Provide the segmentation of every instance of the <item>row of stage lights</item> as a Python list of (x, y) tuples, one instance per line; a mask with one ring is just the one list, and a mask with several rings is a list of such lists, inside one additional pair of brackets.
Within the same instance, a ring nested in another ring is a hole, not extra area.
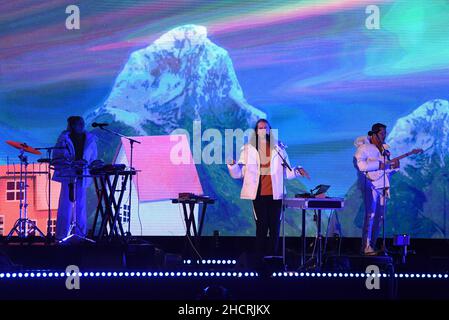
[[(272, 277), (295, 277), (330, 278), (352, 278), (375, 277), (380, 277), (388, 278), (392, 276), (390, 274), (382, 273), (373, 274), (365, 273), (330, 273), (322, 272), (324, 273), (316, 272), (300, 272), (302, 273), (294, 272), (273, 272)], [(396, 274), (395, 272), (394, 277), (397, 278), (410, 278), (425, 279), (423, 278), (432, 279), (449, 279), (449, 274), (424, 274), (402, 273)]]
[[(23, 278), (57, 278), (73, 276), (97, 278), (102, 277), (123, 278), (148, 277), (152, 278), (195, 277), (226, 277), (239, 278), (246, 277), (250, 278), (259, 276), (258, 272), (181, 272), (176, 272), (80, 272), (76, 273), (56, 272), (29, 272), (7, 273), (0, 273), (0, 279)], [(286, 277), (291, 278), (361, 278), (373, 276), (388, 278), (391, 275), (384, 273), (373, 274), (363, 273), (337, 273), (315, 272), (273, 272), (271, 277), (276, 278)], [(396, 278), (421, 279), (448, 279), (448, 274), (436, 274), (401, 273), (393, 275)]]
[(198, 260), (194, 260), (186, 259), (188, 260), (183, 260), (183, 264), (192, 265), (208, 265), (215, 264), (220, 265), (218, 264), (227, 265), (234, 265), (237, 263), (236, 260), (227, 260), (223, 259), (223, 260), (218, 259)]
[(120, 278), (127, 277), (154, 277), (152, 278), (165, 277), (167, 278), (172, 277), (240, 277), (257, 277), (259, 273), (255, 272), (182, 272), (176, 272), (80, 272), (76, 273), (56, 272), (38, 272), (0, 273), (0, 279), (7, 278), (43, 278), (74, 277), (76, 276), (81, 277), (89, 277), (93, 278), (106, 277)]

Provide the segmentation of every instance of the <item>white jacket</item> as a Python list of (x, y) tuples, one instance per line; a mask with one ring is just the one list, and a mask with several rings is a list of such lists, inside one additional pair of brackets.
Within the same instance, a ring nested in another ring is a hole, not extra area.
[[(239, 179), (243, 178), (243, 184), (241, 192), (241, 199), (255, 200), (256, 199), (260, 176), (260, 159), (258, 150), (252, 144), (245, 144), (241, 150), (240, 157), (237, 163), (233, 165), (227, 165), (231, 176), (235, 179)], [(271, 158), (270, 167), (273, 191), (273, 200), (282, 200), (283, 192), (282, 188), (284, 175), (283, 174), (282, 160), (279, 156), (278, 151), (287, 162), (290, 165), (287, 154), (285, 150), (276, 145), (271, 152)], [(300, 176), (295, 174), (294, 168), (290, 171), (287, 167), (285, 171), (287, 180)], [(299, 165), (297, 168), (301, 168)]]
[[(354, 144), (357, 148), (354, 158), (355, 163), (360, 175), (363, 175), (370, 184), (372, 188), (377, 189), (384, 188), (384, 182), (387, 189), (390, 185), (390, 176), (398, 171), (400, 169), (389, 169), (385, 170), (385, 182), (384, 179), (384, 170), (379, 170), (380, 162), (383, 162), (384, 158), (381, 154), (379, 150), (375, 145), (371, 143), (368, 136), (364, 136), (356, 138)], [(384, 144), (384, 149), (388, 150), (389, 146), (386, 144)]]
[[(60, 135), (55, 146), (58, 147), (64, 147), (64, 149), (55, 149), (52, 158), (55, 159), (63, 159), (67, 160), (67, 162), (75, 160), (75, 149), (72, 141), (69, 135), (70, 131), (63, 131)], [(97, 152), (96, 137), (89, 132), (85, 132), (86, 136), (83, 153), (83, 159), (87, 161), (87, 165), (89, 165), (95, 160), (97, 159)], [(55, 171), (52, 180), (60, 182), (70, 182), (69, 175), (74, 174), (74, 170), (60, 165), (55, 165)], [(91, 182), (91, 178), (83, 178), (83, 188), (87, 188)], [(88, 169), (86, 165), (83, 175), (89, 175)]]

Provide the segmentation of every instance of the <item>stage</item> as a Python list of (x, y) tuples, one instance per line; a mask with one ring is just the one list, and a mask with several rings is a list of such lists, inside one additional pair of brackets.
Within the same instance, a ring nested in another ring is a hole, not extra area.
[[(406, 262), (402, 264), (402, 257), (395, 254), (390, 257), (368, 257), (357, 255), (356, 250), (359, 239), (345, 239), (339, 253), (331, 248), (325, 252), (322, 268), (316, 268), (311, 257), (307, 256), (308, 264), (301, 268), (299, 252), (293, 248), (300, 242), (298, 238), (287, 238), (286, 263), (285, 269), (282, 259), (268, 258), (261, 264), (255, 263), (251, 253), (253, 237), (203, 237), (198, 251), (202, 257), (191, 255), (190, 245), (185, 237), (148, 237), (133, 239), (129, 244), (117, 243), (62, 245), (35, 243), (3, 243), (0, 249), (0, 299), (139, 299), (162, 300), (230, 300), (243, 301), (258, 300), (383, 299), (393, 300), (408, 299), (449, 299), (449, 247), (446, 241), (430, 240), (416, 240), (412, 242), (412, 251), (406, 258)], [(378, 266), (378, 272), (373, 275), (367, 273), (367, 266)]]

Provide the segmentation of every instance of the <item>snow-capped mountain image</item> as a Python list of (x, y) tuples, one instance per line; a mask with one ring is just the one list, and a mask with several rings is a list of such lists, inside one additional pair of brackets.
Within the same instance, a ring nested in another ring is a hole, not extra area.
[[(412, 230), (412, 236), (437, 237), (446, 237), (449, 230), (449, 211), (445, 205), (449, 195), (447, 188), (449, 177), (447, 170), (449, 163), (448, 151), (449, 131), (449, 101), (440, 99), (436, 99), (424, 103), (406, 116), (398, 119), (388, 135), (386, 143), (390, 145), (393, 158), (416, 148), (422, 148), (424, 152), (401, 160), (401, 170), (391, 177), (391, 197), (389, 201), (386, 217), (386, 231), (389, 236), (401, 233), (408, 233)], [(364, 210), (361, 192), (355, 183), (348, 192), (346, 199), (347, 205), (340, 215), (343, 228), (349, 229), (354, 225), (361, 228), (363, 222)], [(360, 236), (362, 230), (357, 234), (350, 234), (354, 236)]]
[(444, 159), (447, 155), (449, 150), (449, 101), (446, 100), (436, 99), (435, 100), (426, 102), (410, 114), (397, 120), (395, 125), (388, 137), (387, 142), (391, 147), (392, 154), (400, 155), (418, 147), (424, 150), (424, 156), (406, 158), (401, 161), (402, 167), (411, 166), (418, 168), (425, 165), (429, 165), (431, 161), (439, 161), (441, 165), (444, 165)]
[[(264, 112), (250, 105), (246, 100), (238, 80), (230, 57), (226, 50), (216, 45), (207, 38), (207, 31), (205, 27), (192, 25), (185, 25), (169, 31), (147, 47), (133, 52), (118, 77), (106, 101), (87, 116), (88, 121), (108, 122), (113, 129), (128, 135), (162, 135), (169, 134), (175, 129), (182, 128), (192, 134), (193, 121), (201, 121), (201, 127), (219, 129), (224, 135), (224, 129), (247, 129), (253, 127), (257, 119), (266, 117)], [(211, 234), (214, 229), (221, 230), (222, 234), (230, 234), (253, 235), (255, 226), (252, 211), (251, 202), (240, 199), (241, 181), (232, 179), (225, 164), (196, 164), (204, 193), (216, 199), (215, 205), (209, 207), (205, 222), (205, 234)], [(99, 153), (101, 159), (111, 160), (118, 142), (117, 138), (98, 129), (96, 133), (100, 138)], [(302, 190), (302, 184), (296, 180), (288, 183), (290, 192), (297, 193)], [(297, 230), (297, 215), (290, 215), (286, 227)], [(135, 151), (139, 152), (137, 145)]]
[(170, 133), (173, 129), (185, 127), (194, 120), (200, 120), (209, 126), (221, 128), (233, 128), (237, 125), (244, 125), (244, 129), (258, 118), (266, 116), (263, 112), (253, 107), (246, 102), (242, 90), (235, 73), (231, 59), (226, 50), (212, 43), (207, 37), (207, 31), (205, 27), (192, 25), (185, 25), (174, 29), (164, 34), (148, 47), (133, 52), (125, 66), (118, 76), (110, 94), (103, 106), (99, 107), (89, 118), (110, 115), (114, 121), (133, 127), (138, 134), (151, 134), (148, 129), (155, 125), (166, 133)]

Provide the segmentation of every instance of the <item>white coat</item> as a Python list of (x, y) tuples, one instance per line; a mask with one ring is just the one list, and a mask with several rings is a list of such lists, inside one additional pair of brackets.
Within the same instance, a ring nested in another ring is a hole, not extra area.
[[(384, 158), (381, 154), (379, 150), (375, 145), (371, 143), (368, 136), (362, 136), (355, 140), (354, 144), (357, 148), (356, 152), (354, 156), (357, 168), (360, 174), (364, 175), (367, 179), (368, 182), (373, 189), (380, 189), (384, 187), (389, 188), (390, 184), (390, 176), (398, 171), (400, 169), (389, 169), (385, 170), (385, 182), (384, 179), (384, 170), (379, 170), (380, 162), (384, 162)], [(389, 146), (386, 144), (384, 144), (384, 149), (388, 150)]]
[[(243, 178), (243, 184), (240, 197), (243, 199), (254, 200), (256, 199), (260, 176), (260, 162), (261, 162), (258, 150), (251, 144), (245, 144), (241, 150), (240, 157), (237, 163), (233, 165), (228, 165), (228, 167), (231, 177), (235, 179), (239, 179)], [(280, 154), (290, 166), (288, 156), (285, 150), (276, 145), (271, 152), (271, 157), (270, 168), (274, 200), (281, 200), (283, 196), (283, 182), (284, 176), (283, 171), (282, 160), (279, 155)], [(292, 179), (301, 175), (295, 173), (294, 168), (290, 170), (286, 167), (285, 174), (286, 179)], [(295, 168), (301, 168), (300, 166)]]
[[(66, 160), (67, 163), (75, 159), (75, 149), (72, 141), (69, 136), (70, 132), (68, 131), (63, 131), (60, 135), (56, 143), (56, 147), (62, 147), (65, 149), (58, 149), (54, 150), (52, 158), (60, 160), (62, 159)], [(86, 138), (84, 146), (83, 159), (87, 161), (87, 165), (91, 164), (95, 160), (97, 159), (97, 153), (96, 136), (95, 136), (89, 132), (85, 132)], [(70, 182), (70, 178), (66, 176), (74, 173), (74, 170), (67, 169), (67, 166), (63, 166), (55, 164), (55, 171), (53, 176), (53, 180), (60, 182)], [(83, 178), (83, 188), (87, 188), (90, 184), (92, 180), (91, 178)], [(84, 169), (83, 175), (87, 176), (89, 174), (87, 166)]]

